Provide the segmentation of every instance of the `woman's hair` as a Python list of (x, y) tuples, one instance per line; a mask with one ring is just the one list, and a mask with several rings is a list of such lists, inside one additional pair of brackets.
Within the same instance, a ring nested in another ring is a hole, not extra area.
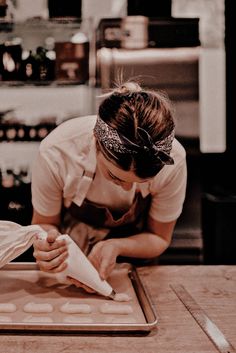
[[(173, 160), (169, 155), (171, 149), (174, 136), (174, 127), (175, 127), (170, 100), (162, 93), (149, 90), (143, 90), (137, 82), (127, 82), (116, 88), (112, 92), (107, 95), (100, 104), (98, 112), (98, 121), (95, 128), (95, 134), (99, 146), (102, 152), (105, 156), (119, 167), (127, 171), (132, 170), (139, 178), (147, 178), (155, 176), (162, 168), (166, 164), (173, 164)], [(110, 141), (106, 136), (111, 136), (111, 131), (118, 136), (122, 148), (115, 146), (116, 138)], [(100, 131), (104, 131), (109, 130), (102, 135)]]

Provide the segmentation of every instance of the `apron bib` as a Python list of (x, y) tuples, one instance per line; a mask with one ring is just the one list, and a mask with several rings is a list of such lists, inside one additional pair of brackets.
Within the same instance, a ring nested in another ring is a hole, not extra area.
[(112, 211), (108, 208), (97, 204), (86, 199), (83, 202), (80, 206), (72, 202), (69, 208), (63, 210), (62, 222), (63, 226), (62, 227), (63, 233), (68, 233), (86, 254), (93, 244), (100, 240), (115, 237), (126, 237), (140, 232), (144, 229), (151, 200), (151, 195), (149, 195), (144, 198), (139, 191), (135, 196), (134, 200), (128, 211), (123, 213), (115, 212)]

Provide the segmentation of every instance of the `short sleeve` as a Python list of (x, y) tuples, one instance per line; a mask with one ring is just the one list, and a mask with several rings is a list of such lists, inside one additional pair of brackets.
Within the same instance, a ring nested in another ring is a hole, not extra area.
[(35, 210), (40, 214), (44, 216), (54, 216), (60, 213), (62, 205), (62, 188), (60, 185), (60, 179), (58, 171), (56, 169), (55, 164), (50, 164), (46, 157), (42, 155), (40, 151), (33, 165), (32, 170), (32, 182), (31, 186), (32, 196), (32, 203)]
[[(176, 220), (180, 215), (182, 211), (184, 201), (186, 192), (187, 172), (186, 163), (186, 159), (183, 159), (174, 169), (168, 176), (166, 180), (160, 188), (155, 189), (155, 185), (153, 186), (152, 191), (152, 201), (150, 209), (149, 214), (153, 219), (162, 222), (170, 222)], [(166, 166), (167, 169), (170, 166)]]

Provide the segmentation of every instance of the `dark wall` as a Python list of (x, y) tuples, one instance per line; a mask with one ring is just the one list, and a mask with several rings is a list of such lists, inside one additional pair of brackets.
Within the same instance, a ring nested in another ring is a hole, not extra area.
[(235, 98), (236, 70), (236, 53), (234, 48), (236, 41), (234, 6), (235, 0), (225, 0), (225, 37), (226, 59), (226, 135), (227, 146), (226, 152), (221, 154), (206, 154), (202, 156), (202, 183), (204, 191), (202, 201), (202, 227), (204, 246), (204, 262), (207, 264), (236, 264), (236, 243), (235, 228), (236, 206), (236, 170), (235, 166), (236, 156), (236, 106)]
[(171, 0), (159, 0), (155, 1), (147, 0), (128, 0), (127, 5), (127, 13), (129, 16), (136, 15), (140, 15), (150, 17), (170, 17), (171, 15)]

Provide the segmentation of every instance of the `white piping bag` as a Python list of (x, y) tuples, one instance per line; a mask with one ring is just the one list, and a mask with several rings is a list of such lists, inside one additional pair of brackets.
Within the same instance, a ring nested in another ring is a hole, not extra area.
[[(114, 299), (116, 293), (108, 283), (107, 281), (101, 279), (96, 269), (77, 245), (70, 237), (71, 236), (65, 234), (63, 235), (59, 235), (58, 239), (65, 239), (67, 243), (69, 256), (66, 261), (67, 263), (67, 268), (62, 272), (54, 274), (58, 282), (68, 284), (67, 275), (90, 287), (100, 294)], [(23, 226), (14, 222), (6, 221), (0, 221), (0, 268), (14, 259), (26, 251), (33, 243), (37, 235), (41, 239), (47, 239), (47, 234), (40, 226), (36, 225)]]
[(8, 221), (0, 221), (0, 268), (6, 264), (13, 260), (26, 251), (33, 243), (35, 238), (38, 233), (44, 231), (40, 226), (36, 225), (22, 226), (14, 222)]
[[(100, 294), (110, 298), (114, 300), (116, 293), (107, 281), (101, 279), (97, 270), (96, 269), (81, 250), (77, 244), (73, 241), (69, 235), (63, 234), (64, 235), (59, 235), (57, 239), (65, 239), (67, 244), (68, 250), (69, 255), (66, 261), (67, 265), (66, 269), (61, 272), (56, 274), (57, 280), (62, 283), (68, 283), (67, 276), (71, 277), (79, 281), (89, 287), (93, 289)], [(46, 239), (47, 233), (43, 232), (39, 234), (39, 238)]]

